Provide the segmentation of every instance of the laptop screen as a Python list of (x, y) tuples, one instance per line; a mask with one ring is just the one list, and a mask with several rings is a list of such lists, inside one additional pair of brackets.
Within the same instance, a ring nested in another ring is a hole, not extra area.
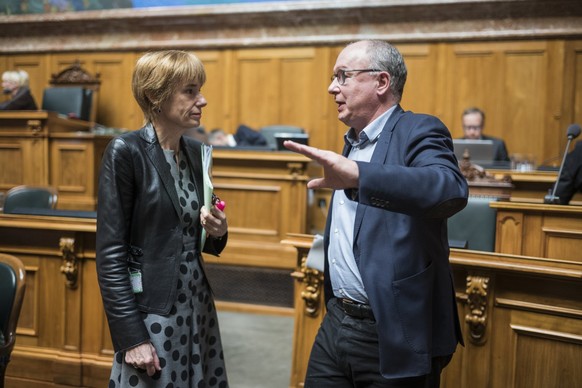
[(477, 164), (491, 164), (494, 160), (494, 144), (492, 140), (455, 139), (454, 139), (453, 138), (454, 152), (460, 162), (463, 158), (464, 151), (468, 151), (471, 162)]
[(276, 133), (274, 136), (276, 140), (277, 146), (277, 151), (284, 151), (288, 150), (284, 147), (283, 142), (286, 140), (291, 140), (298, 143), (308, 145), (309, 135), (304, 133)]

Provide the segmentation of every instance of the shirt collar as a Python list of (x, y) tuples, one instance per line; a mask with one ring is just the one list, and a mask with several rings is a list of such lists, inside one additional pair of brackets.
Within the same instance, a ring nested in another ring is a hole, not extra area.
[(356, 147), (361, 149), (367, 147), (367, 146), (376, 142), (380, 136), (389, 118), (396, 107), (396, 104), (389, 109), (369, 124), (357, 135), (354, 128), (349, 129), (344, 136), (344, 140), (347, 146)]

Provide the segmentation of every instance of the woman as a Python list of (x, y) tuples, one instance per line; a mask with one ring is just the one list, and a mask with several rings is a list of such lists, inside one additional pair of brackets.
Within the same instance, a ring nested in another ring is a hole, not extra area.
[(2, 74), (2, 84), (3, 94), (10, 95), (10, 99), (0, 104), (0, 110), (37, 110), (37, 106), (28, 86), (29, 84), (29, 77), (27, 72), (22, 70), (18, 71), (7, 71)]
[[(202, 186), (201, 143), (183, 134), (200, 124), (202, 109), (207, 103), (200, 90), (205, 81), (205, 70), (197, 56), (181, 51), (172, 50), (148, 53), (139, 59), (133, 74), (132, 86), (133, 94), (144, 114), (146, 123), (140, 130), (124, 134), (112, 141), (104, 153), (99, 182), (97, 232), (97, 273), (115, 352), (109, 387), (228, 387), (214, 301), (202, 265), (201, 250), (217, 256), (226, 245), (227, 225), (225, 214), (214, 206), (203, 203)], [(202, 227), (206, 230), (207, 237), (204, 247), (199, 246)]]

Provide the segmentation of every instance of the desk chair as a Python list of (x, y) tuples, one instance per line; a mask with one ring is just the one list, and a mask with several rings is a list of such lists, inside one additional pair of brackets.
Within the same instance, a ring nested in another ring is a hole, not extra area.
[(78, 58), (74, 63), (64, 69), (57, 74), (52, 74), (51, 78), (49, 82), (51, 87), (45, 89), (41, 106), (43, 110), (55, 111), (62, 114), (87, 121), (94, 122), (97, 117), (97, 110), (98, 94), (101, 82), (99, 73), (93, 75), (81, 67), (81, 62)]
[(274, 150), (277, 149), (277, 142), (275, 134), (280, 133), (304, 133), (304, 129), (296, 126), (286, 125), (271, 125), (260, 128), (260, 133), (264, 136), (267, 141), (267, 145), (269, 148)]
[(82, 87), (74, 86), (68, 87), (49, 87), (44, 89), (41, 110), (56, 112), (71, 118), (90, 121), (92, 115), (93, 97), (93, 90)]
[(25, 269), (23, 264), (19, 259), (14, 256), (0, 253), (0, 388), (4, 388), (4, 380), (6, 368), (10, 360), (10, 356), (15, 344), (17, 324), (23, 300), (25, 289)]
[(4, 213), (12, 213), (19, 209), (33, 208), (38, 209), (54, 209), (56, 206), (58, 197), (55, 189), (51, 187), (40, 187), (21, 185), (10, 189), (6, 194), (3, 209)]
[(467, 206), (462, 210), (448, 219), (448, 233), (449, 243), (452, 248), (464, 248), (473, 250), (493, 252), (495, 248), (496, 218), (496, 210), (490, 207), (489, 203), (497, 199), (493, 197), (477, 197), (469, 196)]

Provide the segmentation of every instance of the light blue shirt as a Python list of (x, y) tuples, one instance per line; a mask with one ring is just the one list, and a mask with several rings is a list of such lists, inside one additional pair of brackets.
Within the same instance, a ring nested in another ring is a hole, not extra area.
[[(330, 229), (330, 240), (328, 250), (330, 277), (334, 295), (339, 298), (345, 298), (367, 304), (368, 298), (353, 253), (353, 237), (356, 212), (358, 202), (348, 199), (343, 190), (335, 190), (332, 205), (332, 213)], [(348, 158), (355, 161), (370, 162), (378, 139), (389, 118), (396, 106), (395, 105), (362, 130), (357, 139), (354, 129), (350, 128), (345, 136), (345, 141), (352, 146)]]

